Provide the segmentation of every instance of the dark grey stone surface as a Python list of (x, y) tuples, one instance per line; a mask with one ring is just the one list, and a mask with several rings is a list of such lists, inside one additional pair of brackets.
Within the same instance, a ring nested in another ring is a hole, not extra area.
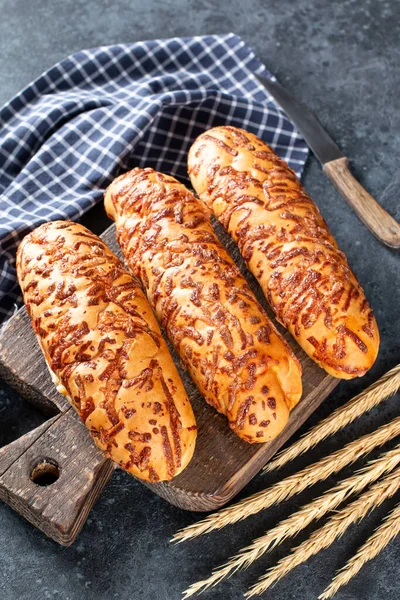
[[(147, 0), (87, 0), (83, 1), (49, 0), (0, 0), (0, 104), (6, 101), (22, 87), (56, 61), (81, 48), (151, 38), (236, 31), (250, 44), (286, 87), (311, 107), (350, 158), (353, 170), (361, 182), (395, 216), (400, 219), (398, 158), (400, 123), (400, 3), (396, 0), (389, 1), (269, 0), (189, 0)], [(73, 548), (57, 547), (5, 505), (0, 505), (0, 600), (177, 600), (182, 590), (285, 516), (334, 483), (335, 477), (279, 507), (275, 507), (226, 531), (173, 548), (168, 541), (177, 529), (200, 518), (172, 507), (124, 473), (116, 471)], [(398, 255), (375, 240), (324, 178), (315, 157), (310, 158), (304, 178), (305, 186), (320, 207), (333, 232), (359, 278), (376, 313), (382, 339), (380, 355), (371, 372), (360, 381), (342, 382), (330, 398), (319, 408), (300, 433), (369, 384), (399, 361), (400, 308)], [(316, 600), (335, 572), (349, 558), (399, 499), (398, 495), (348, 531), (337, 543), (294, 571), (263, 597), (277, 600)], [(393, 542), (336, 596), (338, 600), (394, 600), (400, 597), (399, 571), (400, 547), (398, 540)], [(398, 414), (399, 394), (283, 471), (287, 474), (348, 442)], [(3, 385), (0, 394), (0, 445), (39, 423), (41, 418)], [(240, 599), (250, 584), (294, 545), (290, 540), (246, 571), (231, 578), (218, 588), (204, 594), (205, 600)], [(256, 477), (239, 496), (243, 497), (276, 480), (278, 476)], [(296, 544), (315, 528), (315, 524), (296, 540)]]

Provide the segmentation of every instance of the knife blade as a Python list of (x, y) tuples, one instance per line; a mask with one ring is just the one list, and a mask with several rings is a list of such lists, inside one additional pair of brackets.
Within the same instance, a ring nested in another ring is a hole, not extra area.
[(309, 146), (322, 165), (324, 173), (361, 220), (380, 241), (392, 248), (400, 248), (400, 225), (363, 187), (353, 176), (348, 167), (348, 161), (346, 157), (314, 115), (308, 108), (290, 95), (285, 88), (275, 81), (256, 75), (259, 80), (273, 98), (281, 107), (302, 135)]

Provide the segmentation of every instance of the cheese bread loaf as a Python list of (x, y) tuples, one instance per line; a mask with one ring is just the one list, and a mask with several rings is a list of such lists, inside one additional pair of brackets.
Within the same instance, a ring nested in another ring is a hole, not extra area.
[(351, 270), (344, 254), (339, 249), (317, 207), (307, 194), (294, 173), (265, 143), (251, 133), (229, 126), (214, 128), (200, 135), (190, 149), (188, 164), (191, 182), (200, 198), (214, 214), (235, 240), (250, 270), (257, 279), (280, 323), (288, 329), (302, 347), (318, 364), (335, 377), (348, 379), (364, 375), (375, 361), (379, 346), (379, 335), (375, 318), (361, 287)]
[(227, 417), (230, 427), (246, 442), (265, 442), (275, 437), (286, 424), (290, 410), (301, 397), (301, 367), (287, 344), (277, 331), (259, 304), (234, 262), (219, 241), (201, 204), (186, 188), (175, 179), (152, 170), (137, 168), (116, 179), (106, 191), (105, 204), (108, 215), (116, 221), (117, 237), (128, 265), (141, 280), (158, 318), (206, 401)]
[(169, 480), (185, 468), (193, 454), (196, 437), (196, 426), (192, 409), (173, 361), (148, 302), (138, 283), (126, 270), (117, 258), (100, 239), (81, 225), (69, 222), (57, 221), (42, 225), (25, 237), (19, 247), (17, 257), (17, 272), (28, 313), (57, 389), (69, 398), (99, 448), (122, 468), (147, 481)]

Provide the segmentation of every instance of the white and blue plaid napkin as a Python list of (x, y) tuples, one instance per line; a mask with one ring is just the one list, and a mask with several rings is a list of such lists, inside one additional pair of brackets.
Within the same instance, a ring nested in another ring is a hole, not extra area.
[(0, 322), (8, 318), (21, 300), (16, 278), (15, 255), (18, 244), (26, 233), (43, 222), (56, 219), (77, 219), (102, 198), (105, 188), (116, 175), (135, 166), (150, 166), (187, 182), (186, 157), (190, 145), (202, 131), (215, 125), (230, 124), (247, 129), (264, 139), (300, 176), (308, 154), (307, 146), (286, 116), (272, 101), (253, 73), (272, 77), (249, 47), (235, 34), (151, 41), (97, 48), (76, 53), (57, 64), (29, 85), (0, 110)]

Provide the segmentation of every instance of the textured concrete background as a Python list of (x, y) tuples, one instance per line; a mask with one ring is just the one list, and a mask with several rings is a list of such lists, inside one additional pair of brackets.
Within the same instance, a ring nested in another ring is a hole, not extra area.
[[(153, 38), (236, 31), (250, 44), (286, 87), (311, 107), (350, 158), (353, 170), (361, 182), (395, 217), (400, 218), (398, 191), (400, 180), (398, 165), (400, 121), (400, 2), (391, 1), (269, 0), (189, 0), (147, 0), (87, 0), (83, 1), (49, 0), (0, 0), (0, 104), (6, 101), (22, 87), (56, 61), (81, 48)], [(200, 518), (172, 507), (128, 476), (118, 471), (112, 478), (75, 545), (67, 550), (48, 540), (5, 505), (0, 505), (0, 600), (112, 600), (176, 600), (188, 584), (207, 575), (211, 569), (276, 522), (334, 483), (334, 478), (288, 502), (252, 518), (229, 530), (175, 548), (167, 542), (177, 529)], [(333, 232), (359, 278), (376, 313), (382, 337), (381, 351), (376, 365), (363, 380), (343, 383), (312, 417), (302, 431), (399, 362), (399, 262), (396, 253), (382, 246), (372, 237), (323, 176), (315, 157), (310, 158), (304, 178), (305, 186), (320, 207)], [(388, 510), (400, 499), (398, 495), (351, 529), (330, 548), (297, 569), (276, 586), (265, 598), (315, 600), (332, 577), (379, 523)], [(397, 539), (336, 597), (340, 600), (394, 600), (400, 597), (399, 573), (400, 547)], [(398, 395), (285, 470), (284, 475), (311, 462), (398, 414)], [(41, 417), (3, 385), (0, 392), (0, 446), (40, 423)], [(244, 573), (239, 574), (203, 596), (205, 600), (238, 600), (252, 582), (294, 545), (290, 540)], [(257, 476), (239, 497), (261, 489), (275, 478)], [(313, 525), (298, 540), (313, 531)]]

